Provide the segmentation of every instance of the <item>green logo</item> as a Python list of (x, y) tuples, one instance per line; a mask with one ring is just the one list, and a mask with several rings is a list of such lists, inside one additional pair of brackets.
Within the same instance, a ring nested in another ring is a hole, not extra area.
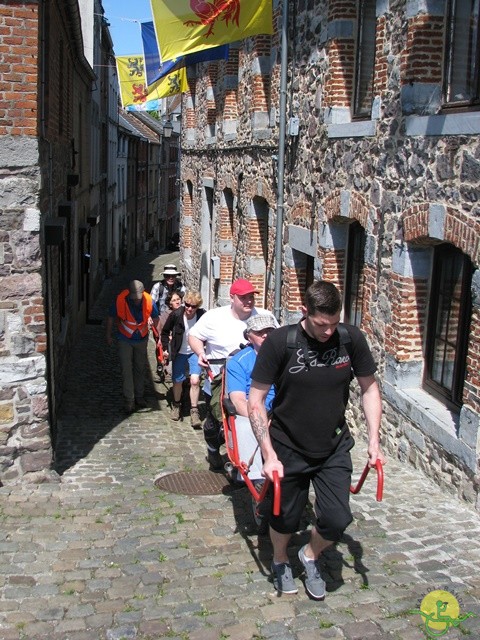
[(437, 638), (446, 634), (451, 627), (457, 627), (465, 620), (471, 617), (477, 617), (472, 613), (460, 614), (460, 607), (456, 598), (450, 592), (443, 590), (436, 590), (429, 593), (423, 598), (419, 609), (411, 610), (410, 613), (420, 614), (424, 621), (424, 625), (426, 633), (429, 638)]

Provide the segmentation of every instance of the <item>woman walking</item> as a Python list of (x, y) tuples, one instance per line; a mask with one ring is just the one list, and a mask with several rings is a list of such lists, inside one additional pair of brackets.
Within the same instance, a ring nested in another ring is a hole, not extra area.
[(200, 428), (201, 422), (198, 407), (200, 388), (200, 375), (202, 370), (198, 362), (198, 356), (193, 352), (188, 343), (189, 332), (196, 322), (206, 311), (200, 307), (203, 301), (201, 295), (198, 291), (187, 291), (184, 296), (183, 306), (171, 312), (163, 327), (161, 335), (162, 346), (165, 356), (170, 358), (172, 365), (173, 397), (173, 404), (171, 416), (172, 420), (178, 421), (181, 417), (181, 398), (183, 383), (189, 373), (190, 379), (190, 412), (191, 424), (193, 428)]

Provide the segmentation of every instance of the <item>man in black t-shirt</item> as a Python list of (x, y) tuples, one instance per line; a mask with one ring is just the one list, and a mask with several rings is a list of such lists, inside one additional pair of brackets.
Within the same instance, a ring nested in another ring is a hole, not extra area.
[[(270, 519), (270, 535), (273, 547), (272, 571), (275, 588), (281, 593), (297, 593), (287, 553), (290, 537), (298, 528), (301, 516), (308, 500), (310, 481), (314, 487), (316, 520), (309, 542), (297, 553), (305, 571), (305, 587), (310, 596), (318, 601), (325, 598), (325, 583), (320, 574), (319, 557), (326, 548), (339, 541), (352, 519), (349, 502), (352, 467), (350, 450), (355, 443), (344, 420), (352, 371), (361, 389), (362, 405), (367, 424), (369, 440), (368, 446), (369, 466), (375, 466), (377, 460), (385, 461), (378, 442), (382, 409), (380, 393), (375, 377), (376, 366), (364, 336), (356, 326), (344, 325), (338, 330), (342, 303), (339, 291), (331, 282), (317, 281), (308, 288), (303, 309), (304, 317), (297, 326), (295, 346), (289, 346), (288, 327), (279, 328), (267, 337), (258, 354), (253, 372), (248, 407), (251, 424), (261, 448), (264, 461), (263, 474), (272, 480), (276, 470), (281, 480), (281, 514)], [(267, 418), (264, 401), (271, 384), (275, 384), (276, 393), (271, 422)]]

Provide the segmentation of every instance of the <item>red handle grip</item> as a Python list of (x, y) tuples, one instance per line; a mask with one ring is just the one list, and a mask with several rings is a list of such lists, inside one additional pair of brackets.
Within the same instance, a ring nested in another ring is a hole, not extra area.
[[(384, 477), (383, 466), (380, 460), (377, 460), (375, 466), (377, 473), (377, 482), (376, 501), (382, 501), (383, 497)], [(369, 472), (371, 468), (367, 463), (359, 480), (356, 486), (351, 485), (350, 490), (351, 493), (355, 494), (359, 493)]]
[(273, 515), (277, 516), (280, 515), (280, 509), (281, 493), (279, 476), (277, 471), (273, 471)]

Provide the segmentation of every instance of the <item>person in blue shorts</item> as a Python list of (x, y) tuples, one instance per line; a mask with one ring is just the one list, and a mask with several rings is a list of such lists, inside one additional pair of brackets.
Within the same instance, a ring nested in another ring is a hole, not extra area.
[(200, 293), (196, 291), (187, 291), (184, 296), (183, 305), (170, 313), (162, 329), (161, 338), (163, 352), (165, 357), (170, 359), (172, 363), (173, 401), (171, 416), (172, 420), (177, 421), (181, 419), (181, 398), (183, 383), (189, 372), (190, 380), (190, 400), (191, 406), (190, 410), (191, 426), (196, 429), (201, 426), (198, 404), (200, 389), (200, 375), (202, 370), (198, 362), (198, 357), (189, 345), (188, 338), (191, 329), (205, 312), (201, 306), (203, 301)]

